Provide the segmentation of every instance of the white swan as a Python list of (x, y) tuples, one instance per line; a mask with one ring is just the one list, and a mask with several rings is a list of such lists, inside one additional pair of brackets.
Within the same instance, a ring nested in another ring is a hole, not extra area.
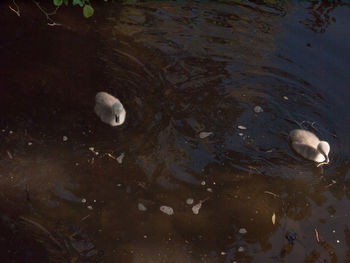
[(123, 106), (119, 100), (113, 96), (105, 92), (98, 92), (95, 98), (95, 102), (96, 102), (94, 110), (97, 115), (103, 122), (112, 126), (118, 126), (123, 124), (125, 120), (126, 114), (126, 112)]
[(299, 129), (295, 129), (290, 132), (289, 137), (290, 138), (292, 147), (295, 151), (306, 159), (311, 160), (318, 163), (329, 163), (329, 159), (328, 155), (330, 151), (330, 145), (325, 141), (320, 141), (318, 137), (310, 131)]

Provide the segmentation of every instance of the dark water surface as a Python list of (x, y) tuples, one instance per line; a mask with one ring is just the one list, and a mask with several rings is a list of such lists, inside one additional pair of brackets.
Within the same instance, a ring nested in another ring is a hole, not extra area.
[[(350, 262), (350, 91), (350, 7), (343, 4), (311, 3), (291, 3), (280, 5), (177, 2), (152, 2), (129, 5), (109, 4), (97, 6), (95, 16), (87, 21), (82, 18), (80, 9), (61, 9), (55, 19), (63, 26), (49, 27), (42, 13), (31, 3), (20, 3), (21, 16), (17, 17), (4, 2), (0, 6), (1, 35), (0, 51), (0, 262), (267, 262)], [(295, 155), (288, 145), (287, 135), (290, 130), (300, 126), (309, 129), (331, 144), (330, 164), (319, 168)], [(100, 122), (93, 111), (95, 93), (104, 90), (119, 97), (128, 112), (124, 126), (113, 128)], [(174, 215), (169, 216), (159, 210), (162, 205), (173, 207)], [(198, 215), (193, 213), (192, 206), (202, 203)], [(200, 139), (200, 132), (214, 132), (210, 137)], [(121, 164), (114, 159), (123, 153), (125, 157)], [(254, 106), (260, 106), (264, 112), (254, 113)], [(146, 211), (139, 211), (139, 203), (147, 207)], [(185, 204), (188, 198), (195, 199), (192, 205)]]

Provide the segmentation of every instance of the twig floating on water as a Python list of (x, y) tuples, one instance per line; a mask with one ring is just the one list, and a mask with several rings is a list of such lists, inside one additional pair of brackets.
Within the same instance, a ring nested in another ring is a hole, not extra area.
[(33, 221), (33, 220), (26, 218), (22, 216), (20, 216), (21, 219), (27, 222), (32, 224), (42, 231), (47, 234), (52, 241), (61, 249), (64, 250), (63, 246), (60, 243), (47, 229), (38, 223)]
[(83, 221), (90, 217), (91, 215), (90, 214), (86, 216), (81, 219), (81, 221)]
[(315, 233), (316, 239), (318, 243), (320, 242), (319, 235), (319, 234), (316, 228), (314, 229)]
[(9, 159), (13, 159), (13, 157), (11, 153), (7, 150), (8, 151), (6, 151), (9, 158)]
[(276, 194), (272, 192), (268, 191), (264, 191), (265, 194), (269, 194), (275, 197), (275, 198), (279, 198), (279, 195)]
[(115, 160), (117, 160), (117, 158), (111, 154), (110, 153), (106, 153), (107, 156)]
[(336, 181), (334, 180), (331, 181), (333, 182), (329, 184), (325, 187), (326, 189), (334, 185), (335, 183), (336, 185)]

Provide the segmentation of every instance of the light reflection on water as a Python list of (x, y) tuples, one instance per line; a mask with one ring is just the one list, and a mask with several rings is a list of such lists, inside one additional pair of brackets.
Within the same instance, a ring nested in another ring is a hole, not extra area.
[[(346, 88), (350, 83), (347, 71), (350, 40), (347, 33), (348, 6), (325, 4), (288, 4), (281, 10), (262, 5), (246, 4), (147, 2), (134, 5), (119, 5), (96, 16), (97, 21), (86, 34), (86, 21), (76, 22), (68, 12), (61, 18), (75, 27), (50, 28), (39, 23), (35, 13), (28, 13), (25, 23), (7, 13), (2, 15), (12, 22), (3, 29), (7, 37), (0, 48), (7, 51), (4, 56), (0, 104), (1, 116), (0, 194), (2, 262), (24, 262), (48, 262), (47, 258), (61, 262), (196, 262), (347, 262), (348, 258), (350, 233), (348, 227), (349, 116), (346, 103), (350, 98)], [(320, 169), (295, 155), (288, 146), (287, 133), (299, 125), (312, 130), (331, 143), (331, 165)], [(99, 122), (93, 112), (94, 95), (103, 89), (119, 97), (129, 113), (124, 126), (113, 129)], [(161, 205), (171, 206), (176, 211), (172, 217), (158, 211)], [(194, 205), (203, 202), (197, 216), (185, 201), (194, 198)], [(292, 231), (299, 235), (293, 247), (284, 236)], [(119, 156), (124, 151), (125, 157), (121, 165), (107, 155)], [(203, 140), (198, 135), (203, 131), (214, 133)], [(258, 104), (264, 111), (256, 114), (253, 109)], [(142, 203), (148, 211), (138, 211), (138, 203)], [(247, 234), (239, 234), (240, 227), (248, 230)], [(272, 223), (272, 214), (276, 214), (276, 224)], [(99, 154), (94, 154), (88, 147), (93, 147)]]

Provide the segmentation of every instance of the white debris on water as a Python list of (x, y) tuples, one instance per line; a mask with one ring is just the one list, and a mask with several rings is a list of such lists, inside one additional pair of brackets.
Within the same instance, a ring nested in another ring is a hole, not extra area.
[(160, 211), (168, 215), (169, 215), (169, 216), (174, 214), (174, 211), (172, 207), (163, 205), (163, 206), (160, 207)]
[(240, 125), (238, 125), (238, 129), (245, 130), (247, 129), (247, 127)]
[(28, 142), (28, 146), (31, 146), (33, 143), (32, 142)]
[(141, 203), (138, 203), (138, 207), (139, 211), (146, 211), (147, 209), (145, 205)]
[(122, 164), (122, 162), (125, 156), (125, 153), (121, 153), (119, 157), (116, 158), (117, 162), (120, 164)]
[(206, 185), (206, 183), (207, 182), (203, 181), (201, 183), (202, 186)]
[(98, 153), (100, 152), (95, 151), (94, 147), (89, 147), (88, 149), (96, 155), (100, 154)]
[(81, 201), (82, 203), (86, 203), (87, 201), (84, 197)]
[(188, 205), (192, 205), (194, 203), (194, 199), (192, 198), (188, 198), (186, 201), (187, 206)]
[(261, 106), (258, 105), (254, 107), (254, 112), (256, 113), (260, 113), (264, 111)]
[(199, 213), (199, 211), (202, 205), (202, 202), (199, 202), (199, 203), (193, 206), (192, 208), (192, 212), (196, 215), (200, 214)]
[(211, 193), (213, 192), (212, 188), (207, 188), (207, 191)]
[(289, 98), (287, 96), (283, 96), (283, 99), (288, 100)]
[(63, 136), (62, 138), (63, 142), (64, 142), (68, 141), (68, 137), (67, 136)]
[(247, 232), (248, 231), (244, 228), (240, 228), (238, 232), (241, 234), (246, 234)]
[(90, 210), (93, 210), (93, 207), (90, 205), (86, 207)]
[(239, 136), (243, 136), (245, 134), (241, 133), (238, 133)]
[(201, 132), (199, 135), (200, 138), (203, 139), (212, 135), (214, 133), (212, 132)]
[(238, 249), (238, 252), (244, 252), (244, 247), (240, 246)]

